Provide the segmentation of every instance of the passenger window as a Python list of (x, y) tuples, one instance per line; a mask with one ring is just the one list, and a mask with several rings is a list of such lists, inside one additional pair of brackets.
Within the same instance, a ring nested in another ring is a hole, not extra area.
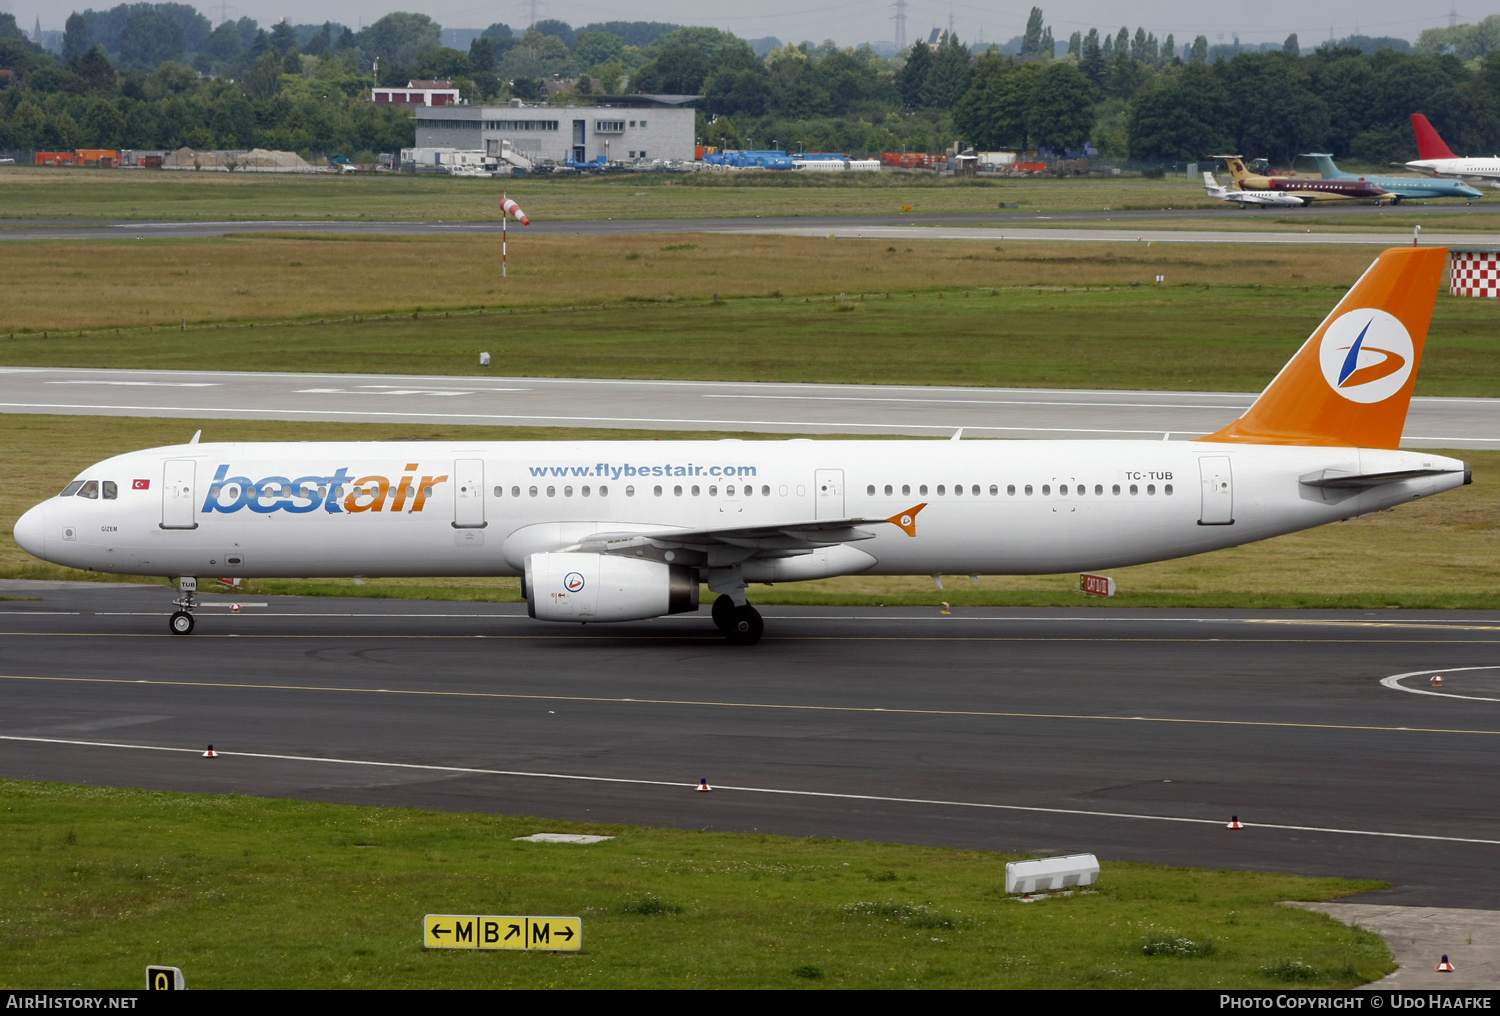
[(769, 497), (771, 492), (769, 485), (763, 485), (761, 491), (762, 496)]
[[(708, 494), (712, 497), (717, 496), (718, 492), (718, 489), (716, 485), (711, 485), (708, 489)], [(695, 493), (696, 495), (696, 488)]]
[(938, 485), (936, 489), (936, 493), (940, 496), (944, 495), (946, 490), (945, 485)]
[(591, 488), (588, 486), (583, 486), (580, 492), (582, 497), (589, 497), (591, 493)]
[(736, 489), (734, 485), (728, 485), (725, 490), (726, 496), (731, 497), (735, 497), (735, 489)]
[(1149, 484), (1147, 487), (1147, 494), (1155, 496), (1156, 491), (1155, 484)]
[(104, 499), (117, 499), (118, 492), (118, 488), (115, 481), (103, 481), (102, 488)]
[(893, 494), (893, 486), (887, 483), (884, 487), (884, 495), (889, 496)]
[(1059, 486), (1059, 494), (1062, 496), (1066, 496), (1069, 490), (1068, 485), (1064, 484)]
[(546, 489), (546, 495), (551, 498), (556, 496), (556, 488), (553, 486), (548, 486)]
[(1129, 491), (1130, 495), (1134, 496), (1138, 494), (1138, 486), (1135, 484), (1130, 484)]
[(521, 495), (521, 490), (519, 486), (512, 486), (512, 497), (519, 498)]
[(1167, 496), (1171, 496), (1173, 493), (1173, 484), (1165, 484), (1163, 490), (1164, 494)]
[(919, 495), (925, 496), (928, 492), (927, 485), (924, 484), (919, 486)]
[(674, 485), (674, 495), (680, 497), (683, 493), (683, 489), (681, 485)]
[(1016, 486), (1012, 484), (1007, 486), (1007, 496), (1014, 496), (1016, 493)]
[(1096, 496), (1103, 496), (1103, 486), (1100, 484), (1096, 484), (1094, 492)]
[(574, 492), (573, 486), (569, 485), (564, 487), (563, 492), (565, 497), (572, 497)]
[(971, 493), (974, 496), (978, 496), (981, 494), (981, 490), (980, 486), (976, 484), (972, 486)]
[(318, 487), (318, 496), (321, 498), (325, 498), (327, 494), (327, 489), (326, 485)]
[(607, 485), (601, 485), (598, 489), (598, 495), (601, 497), (607, 497), (609, 491)]
[(538, 496), (538, 488), (535, 486), (531, 486), (529, 489), (529, 496), (534, 498)]
[(97, 499), (99, 495), (98, 482), (94, 480), (84, 482), (81, 490), (78, 491), (77, 496), (92, 499)]
[(695, 497), (700, 496), (700, 487), (697, 485), (692, 485), (691, 490), (691, 494)]
[(76, 495), (78, 491), (82, 488), (84, 481), (72, 481), (59, 493), (58, 497), (67, 497)]
[(867, 486), (867, 495), (873, 497), (876, 492), (876, 486), (872, 484)]
[(998, 485), (991, 484), (990, 489), (990, 496), (998, 496), (999, 490)]
[(1121, 486), (1115, 483), (1112, 487), (1112, 494), (1118, 496), (1121, 492)]
[(1041, 488), (1041, 492), (1043, 496), (1047, 496), (1051, 494), (1051, 489), (1050, 484), (1044, 484)]
[(1033, 493), (1033, 489), (1032, 485), (1027, 484), (1024, 488), (1024, 492), (1026, 496), (1031, 496)]
[(911, 491), (909, 485), (902, 485), (902, 492), (903, 496), (909, 496)]
[(494, 487), (494, 496), (497, 498), (501, 498), (504, 494), (504, 490), (503, 486), (498, 485)]
[(663, 489), (660, 485), (654, 486), (654, 495), (660, 497), (663, 493)]

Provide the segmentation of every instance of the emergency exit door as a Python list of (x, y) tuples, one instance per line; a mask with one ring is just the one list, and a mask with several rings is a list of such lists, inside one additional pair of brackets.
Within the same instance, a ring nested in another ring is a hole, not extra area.
[(814, 491), (815, 495), (815, 519), (840, 519), (845, 517), (845, 504), (843, 471), (839, 469), (821, 469), (815, 471)]
[(455, 460), (453, 472), (454, 492), (454, 514), (453, 527), (457, 529), (483, 529), (486, 525), (484, 506), (484, 474), (483, 461), (478, 459)]
[(171, 530), (192, 530), (197, 528), (196, 520), (195, 461), (178, 459), (165, 461), (162, 485), (162, 513), (161, 528)]
[(1199, 525), (1233, 525), (1233, 487), (1231, 461), (1228, 456), (1205, 456), (1200, 458), (1201, 505)]

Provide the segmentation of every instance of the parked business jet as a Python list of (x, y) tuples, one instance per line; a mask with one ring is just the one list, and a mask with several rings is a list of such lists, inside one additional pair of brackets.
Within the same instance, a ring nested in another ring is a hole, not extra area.
[(752, 644), (762, 635), (762, 618), (746, 599), (746, 586), (857, 574), (1037, 574), (1133, 565), (1234, 546), (1373, 512), (1471, 482), (1466, 463), (1426, 452), (1397, 451), (1446, 256), (1441, 248), (1399, 248), (1384, 252), (1241, 418), (1200, 441), (727, 441), (661, 442), (192, 443), (119, 455), (85, 469), (55, 497), (28, 511), (14, 527), (19, 546), (45, 560), (82, 569), (174, 577), (181, 591), (169, 630), (191, 633), (198, 576), (520, 576), (529, 611), (537, 619), (579, 623), (642, 619), (698, 610), (700, 582), (718, 595), (711, 616), (731, 643)]
[(1429, 176), (1405, 176), (1401, 177), (1366, 175), (1360, 175), (1340, 170), (1329, 153), (1305, 153), (1303, 157), (1313, 159), (1318, 163), (1320, 175), (1325, 179), (1364, 181), (1395, 195), (1395, 203), (1409, 199), (1426, 199), (1459, 198), (1471, 202), (1482, 198), (1484, 193), (1460, 180)]
[(1204, 187), (1208, 196), (1226, 201), (1237, 202), (1243, 210), (1248, 203), (1262, 208), (1271, 207), (1303, 207), (1305, 203), (1302, 198), (1289, 193), (1274, 191), (1251, 191), (1227, 187), (1218, 183), (1212, 172), (1204, 171), (1203, 176)]
[(1395, 195), (1365, 180), (1336, 180), (1268, 176), (1252, 173), (1246, 168), (1242, 155), (1217, 155), (1212, 158), (1223, 159), (1234, 182), (1241, 190), (1281, 193), (1297, 197), (1305, 205), (1333, 201), (1372, 201), (1378, 204), (1394, 203), (1397, 199)]

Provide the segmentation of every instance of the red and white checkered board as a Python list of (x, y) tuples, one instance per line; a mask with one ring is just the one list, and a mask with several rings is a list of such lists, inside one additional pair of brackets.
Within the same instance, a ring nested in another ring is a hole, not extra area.
[(1454, 250), (1451, 256), (1450, 279), (1450, 292), (1456, 296), (1500, 298), (1500, 253), (1494, 252), (1460, 251)]

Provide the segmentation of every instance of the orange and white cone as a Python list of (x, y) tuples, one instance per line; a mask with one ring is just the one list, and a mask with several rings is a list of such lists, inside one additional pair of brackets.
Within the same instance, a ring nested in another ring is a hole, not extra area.
[(1444, 680), (1442, 676), (1435, 673), (1430, 679), (1430, 685), (1435, 688), (1439, 688), (1443, 686)]
[(217, 758), (218, 754), (214, 749), (212, 744), (209, 744), (206, 751), (202, 755), (203, 758)]
[(1240, 830), (1244, 828), (1243, 824), (1238, 819), (1237, 815), (1233, 815), (1231, 821), (1231, 822), (1227, 824), (1226, 828), (1232, 830)]
[(240, 613), (242, 608), (240, 603), (234, 603), (231, 607), (231, 613)]
[(711, 792), (712, 789), (709, 784), (706, 778), (700, 778), (700, 784), (694, 789), (698, 792), (702, 793)]
[(1454, 972), (1454, 967), (1449, 960), (1448, 956), (1444, 954), (1436, 968), (1436, 972)]

